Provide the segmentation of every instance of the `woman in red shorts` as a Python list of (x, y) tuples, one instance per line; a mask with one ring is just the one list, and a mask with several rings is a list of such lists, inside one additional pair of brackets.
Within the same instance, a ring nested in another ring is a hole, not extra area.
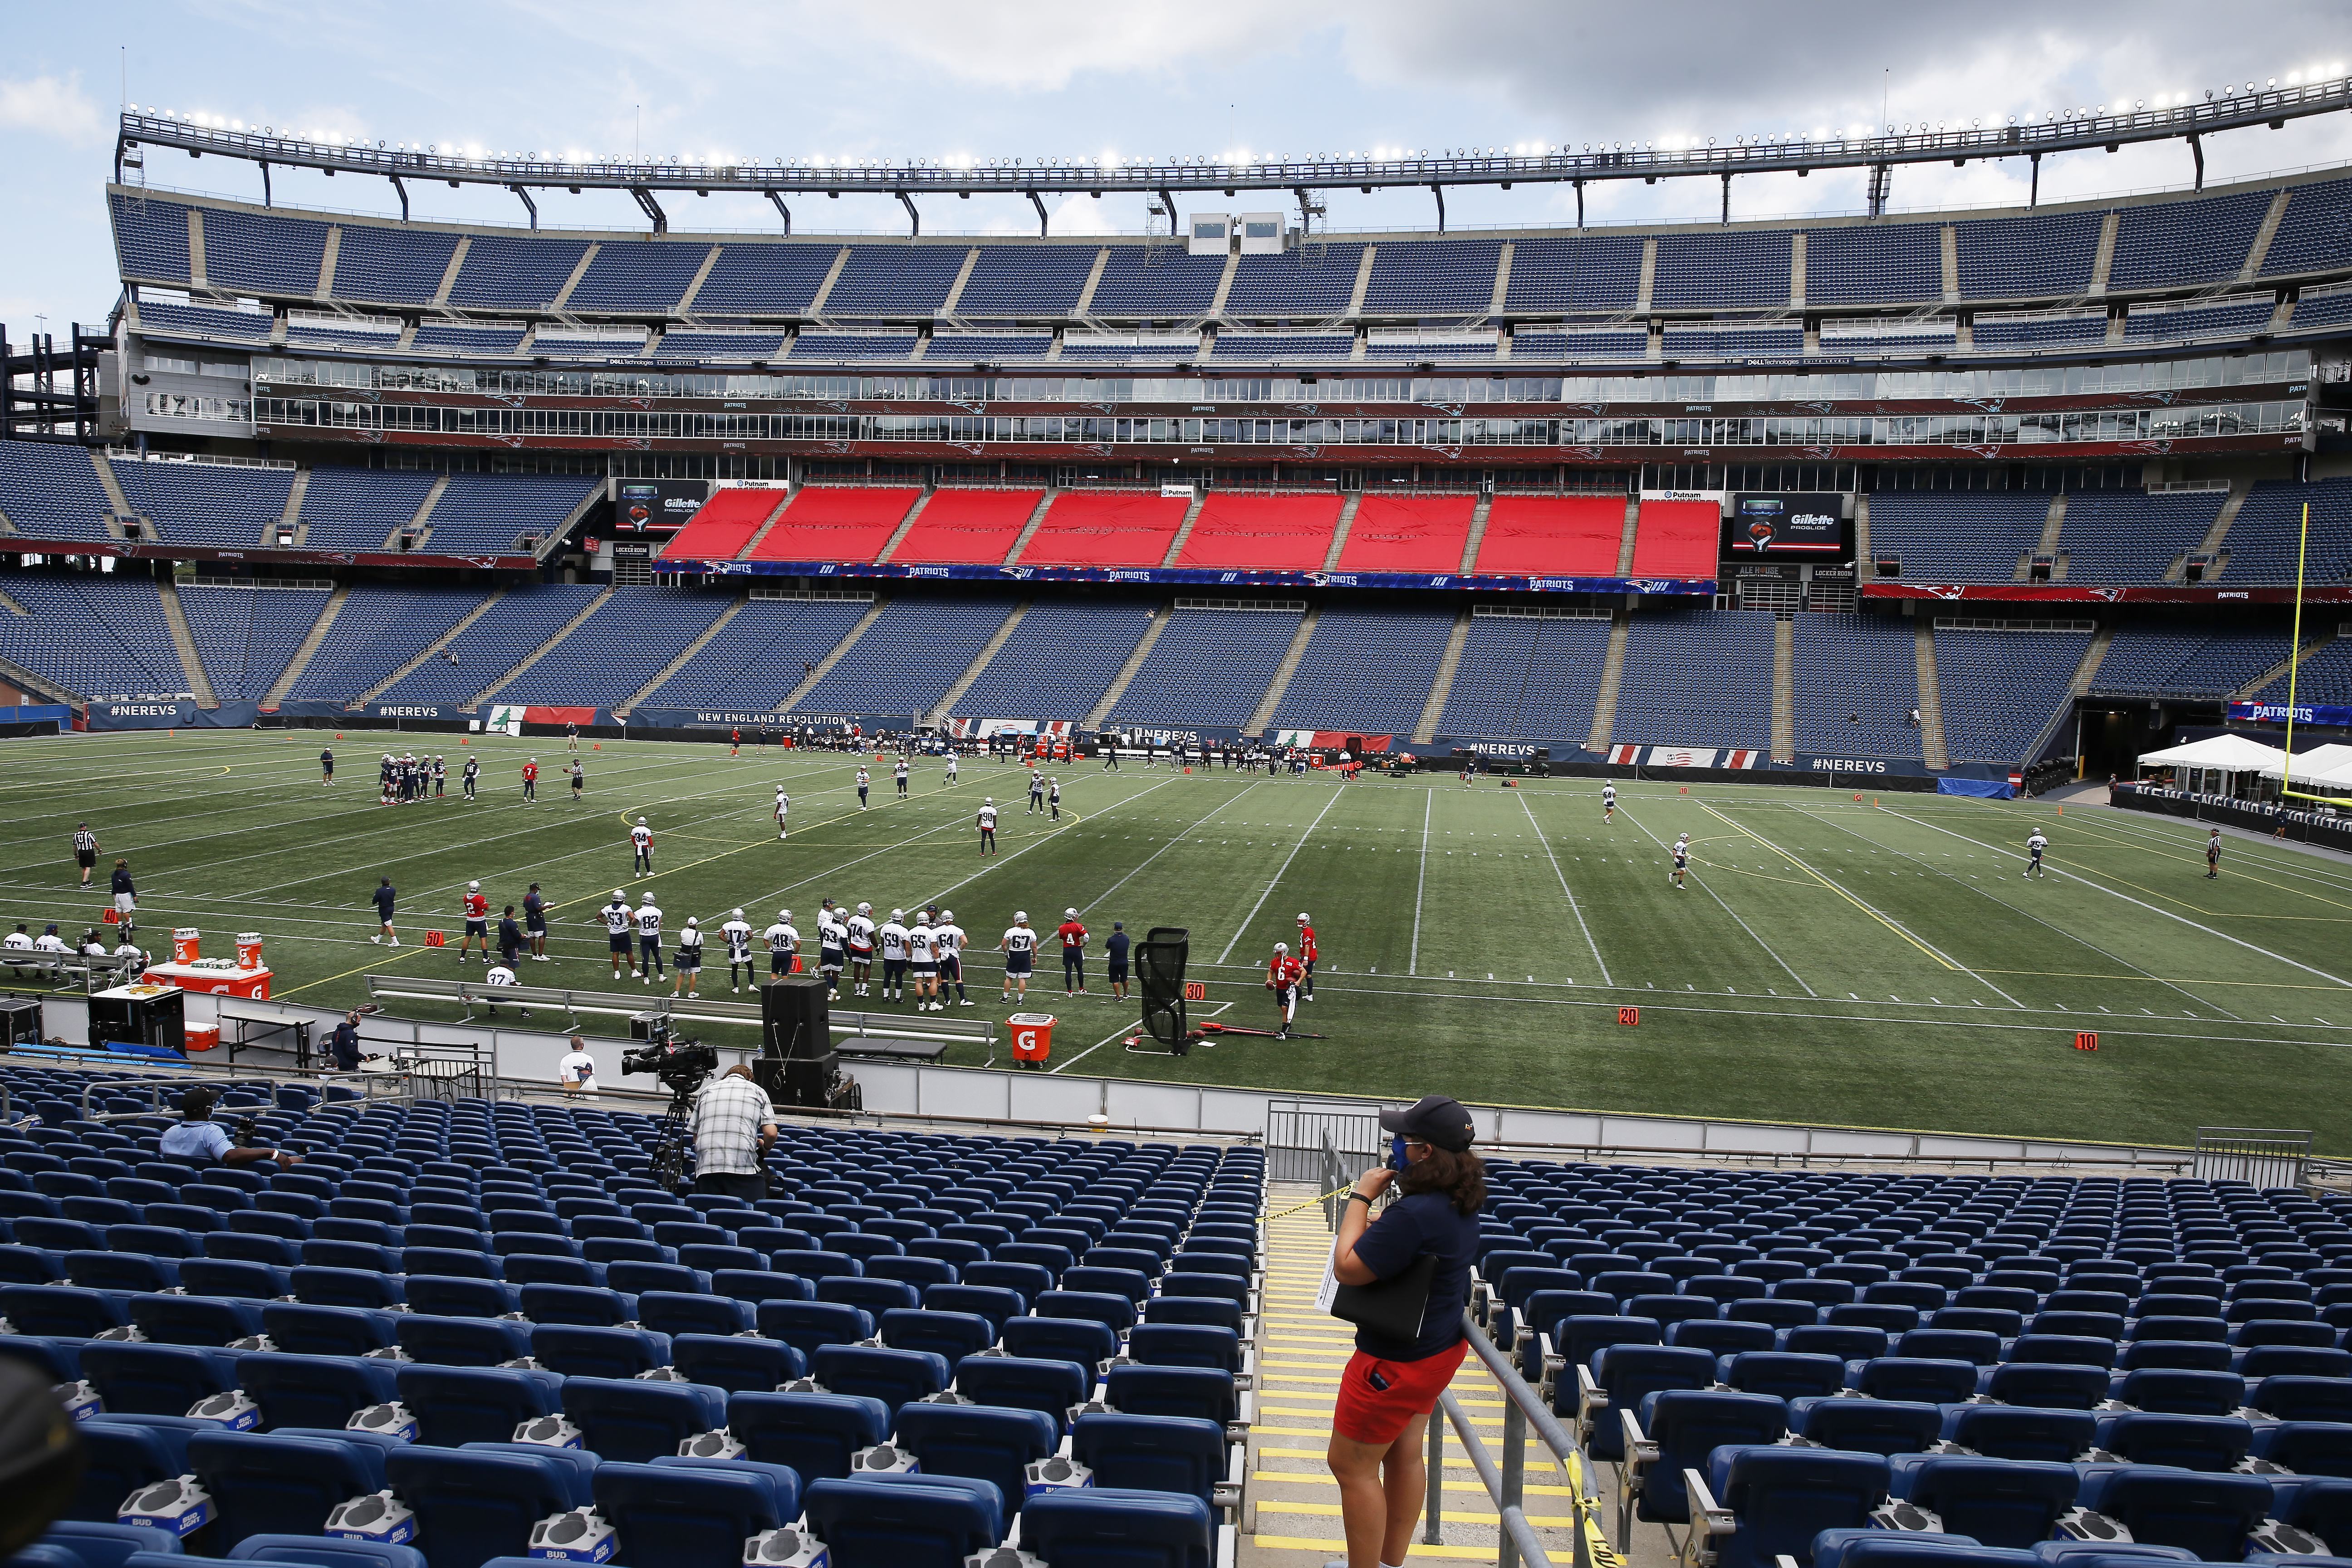
[[(1467, 1350), (1463, 1322), (1486, 1188), (1482, 1161), (1469, 1151), (1475, 1131), (1468, 1111), (1448, 1097), (1428, 1096), (1406, 1110), (1382, 1111), (1381, 1125), (1402, 1142), (1403, 1168), (1370, 1170), (1359, 1178), (1344, 1208), (1335, 1246), (1334, 1274), (1342, 1284), (1361, 1286), (1393, 1278), (1431, 1254), (1437, 1261), (1417, 1337), (1396, 1341), (1360, 1328), (1338, 1394), (1328, 1461), (1339, 1486), (1349, 1568), (1402, 1568), (1425, 1495), (1425, 1425)], [(1402, 1196), (1375, 1218), (1371, 1205), (1392, 1183)]]

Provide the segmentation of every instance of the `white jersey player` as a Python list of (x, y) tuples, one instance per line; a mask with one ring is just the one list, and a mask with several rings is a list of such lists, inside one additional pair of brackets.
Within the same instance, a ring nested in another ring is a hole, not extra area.
[(893, 910), (888, 920), (877, 929), (877, 935), (880, 947), (884, 973), (880, 997), (896, 1001), (903, 998), (908, 959), (908, 928), (903, 923), (904, 910)]
[(951, 910), (941, 909), (933, 923), (932, 931), (939, 959), (939, 970), (940, 1010), (944, 1010), (946, 987), (953, 984), (961, 1006), (971, 1006), (963, 975), (962, 956), (969, 939), (965, 930), (956, 923)]
[(1613, 816), (1617, 803), (1617, 791), (1613, 783), (1605, 784), (1601, 794), (1604, 808), (1604, 822), (1613, 822)]
[(792, 922), (792, 911), (787, 908), (780, 910), (778, 919), (761, 933), (771, 954), (771, 976), (782, 976), (791, 973), (800, 948), (801, 936)]
[(976, 815), (976, 824), (980, 837), (981, 851), (984, 857), (996, 854), (996, 836), (998, 811), (992, 797), (985, 800)]
[(742, 982), (748, 980), (756, 986), (758, 982), (753, 954), (754, 931), (739, 907), (731, 911), (730, 917), (719, 928), (729, 957), (730, 986), (733, 991), (740, 993)]
[(2029, 858), (2027, 865), (2021, 875), (2035, 879), (2046, 879), (2044, 856), (2049, 841), (2040, 830), (2036, 829), (2028, 837), (2026, 844)]
[(839, 910), (829, 903), (819, 915), (818, 929), (820, 946), (820, 972), (826, 981), (830, 992), (837, 997), (840, 990), (840, 977), (845, 963), (846, 926)]
[(943, 1005), (936, 995), (939, 975), (937, 938), (927, 913), (919, 911), (907, 936), (908, 964), (919, 1011), (943, 1010)]
[(867, 996), (877, 927), (869, 903), (860, 902), (856, 910), (845, 922), (845, 947), (851, 975), (856, 984), (856, 995)]
[(774, 813), (780, 841), (787, 837), (787, 823), (790, 801), (787, 791), (780, 785), (775, 792)]
[(1016, 993), (1025, 1000), (1025, 989), (1034, 968), (1034, 955), (1037, 943), (1037, 932), (1028, 925), (1025, 911), (1016, 911), (1013, 926), (1007, 929), (1000, 942), (1000, 949), (1006, 956), (1002, 1000), (1013, 1001)]
[(651, 892), (644, 894), (635, 918), (639, 947), (638, 976), (643, 984), (649, 984), (652, 976), (664, 971), (661, 940), (663, 915)]
[(652, 870), (651, 855), (654, 837), (646, 817), (640, 816), (629, 832), (634, 855), (633, 870), (638, 877), (649, 876)]
[(622, 889), (614, 889), (611, 901), (600, 910), (599, 915), (608, 932), (613, 978), (620, 978), (625, 968), (632, 968), (634, 918)]
[(955, 751), (951, 750), (947, 752), (945, 763), (945, 778), (948, 784), (952, 785), (957, 783), (959, 776), (959, 757)]

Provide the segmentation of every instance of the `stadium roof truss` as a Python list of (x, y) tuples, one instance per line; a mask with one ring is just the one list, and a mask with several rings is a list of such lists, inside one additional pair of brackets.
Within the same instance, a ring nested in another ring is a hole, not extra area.
[(656, 193), (727, 191), (767, 196), (791, 230), (787, 195), (880, 195), (899, 200), (919, 236), (919, 197), (983, 195), (1028, 196), (1045, 226), (1044, 194), (1123, 192), (1154, 196), (1175, 222), (1175, 192), (1288, 191), (1307, 216), (1317, 206), (1310, 191), (1427, 187), (1436, 198), (1441, 229), (1448, 186), (1570, 184), (1577, 188), (1580, 227), (1587, 182), (1714, 177), (1722, 181), (1724, 221), (1729, 218), (1729, 183), (1738, 174), (1870, 168), (1872, 216), (1883, 214), (1891, 170), (1895, 165), (2019, 157), (2032, 160), (2036, 200), (2041, 160), (2049, 154), (2182, 138), (2189, 146), (2202, 189), (2205, 136), (2352, 109), (2352, 76), (2294, 86), (2224, 89), (2200, 102), (2020, 123), (1862, 137), (1759, 137), (1678, 149), (1615, 142), (1524, 156), (1484, 153), (1227, 163), (1211, 159), (1133, 163), (1003, 160), (968, 168), (922, 161), (819, 163), (779, 160), (724, 164), (678, 161), (573, 163), (553, 159), (460, 156), (434, 148), (318, 142), (258, 130), (223, 129), (157, 112), (125, 111), (119, 121), (115, 178), (147, 147), (243, 159), (260, 165), (267, 205), (273, 165), (385, 177), (394, 184), (407, 216), (406, 179), (504, 186), (520, 198), (537, 227), (536, 190), (624, 189), (633, 195), (658, 234), (669, 226)]

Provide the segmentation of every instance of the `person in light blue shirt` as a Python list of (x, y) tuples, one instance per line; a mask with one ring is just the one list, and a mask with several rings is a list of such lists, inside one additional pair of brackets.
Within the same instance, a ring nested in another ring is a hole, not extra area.
[(273, 1161), (281, 1170), (300, 1163), (299, 1155), (272, 1148), (242, 1148), (235, 1146), (226, 1128), (209, 1119), (219, 1091), (206, 1085), (190, 1089), (182, 1098), (183, 1121), (163, 1133), (159, 1150), (164, 1158), (196, 1163), (218, 1163), (234, 1168)]

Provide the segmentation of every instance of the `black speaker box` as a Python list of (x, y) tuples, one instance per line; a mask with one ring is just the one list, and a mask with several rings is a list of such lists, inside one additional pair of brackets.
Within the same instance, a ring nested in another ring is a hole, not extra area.
[(754, 1080), (767, 1092), (772, 1102), (781, 1106), (820, 1109), (829, 1106), (832, 1086), (838, 1071), (838, 1058), (831, 1052), (819, 1057), (787, 1058), (762, 1057), (752, 1063)]
[(762, 1055), (770, 1058), (804, 1059), (832, 1055), (827, 988), (822, 977), (797, 975), (774, 978), (761, 987), (763, 1030)]

